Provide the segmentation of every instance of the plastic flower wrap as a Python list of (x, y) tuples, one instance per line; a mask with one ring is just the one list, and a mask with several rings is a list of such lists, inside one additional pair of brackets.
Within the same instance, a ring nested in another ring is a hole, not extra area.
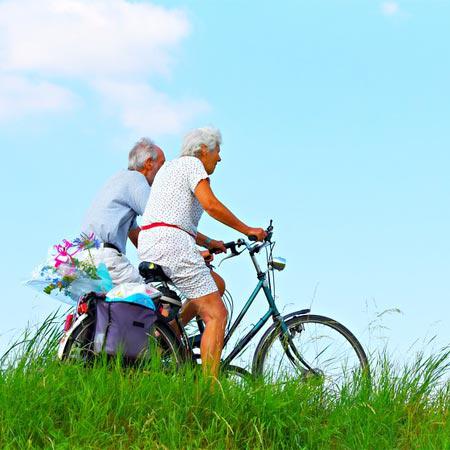
[(107, 267), (102, 263), (97, 267), (94, 262), (90, 250), (94, 248), (99, 248), (100, 243), (93, 233), (89, 235), (83, 233), (73, 241), (63, 240), (61, 244), (54, 245), (46, 263), (40, 266), (33, 272), (31, 280), (27, 281), (26, 285), (66, 303), (75, 304), (81, 295), (91, 291), (100, 292), (108, 292), (113, 286)]

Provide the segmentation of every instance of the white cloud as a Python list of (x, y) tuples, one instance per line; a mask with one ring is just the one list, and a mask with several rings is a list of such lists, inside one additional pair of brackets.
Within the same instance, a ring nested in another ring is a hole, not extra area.
[(141, 74), (167, 71), (171, 61), (170, 50), (189, 33), (189, 24), (184, 14), (177, 10), (169, 10), (147, 3), (129, 3), (124, 0), (20, 0), (7, 0), (0, 3), (0, 42), (4, 43), (0, 59), (0, 67), (9, 70), (27, 70), (60, 75), (78, 76), (85, 78), (117, 74)]
[(35, 82), (19, 76), (4, 76), (0, 75), (0, 120), (5, 119), (32, 114), (36, 112), (52, 112), (71, 109), (77, 101), (74, 95), (69, 91), (57, 85), (44, 81)]
[(391, 1), (386, 1), (388, 2), (383, 2), (381, 6), (381, 9), (384, 15), (390, 16), (394, 16), (400, 12), (400, 8), (397, 2)]
[(206, 101), (189, 99), (179, 100), (173, 100), (163, 93), (155, 91), (150, 85), (141, 83), (129, 83), (110, 81), (97, 81), (96, 88), (108, 99), (109, 107), (118, 110), (124, 124), (142, 134), (148, 133), (153, 134), (177, 133), (183, 130), (185, 124), (197, 115), (208, 111), (209, 107)]
[[(177, 114), (175, 108), (193, 106), (193, 110), (201, 111), (201, 101), (186, 104), (172, 101), (162, 93), (158, 93), (147, 83), (152, 75), (169, 76), (175, 67), (176, 52), (180, 44), (190, 33), (190, 24), (185, 13), (180, 10), (166, 8), (146, 2), (118, 0), (0, 0), (0, 76), (13, 75), (23, 80), (21, 92), (20, 84), (6, 97), (6, 89), (0, 89), (0, 104), (8, 102), (12, 114), (18, 114), (26, 109), (20, 100), (30, 93), (34, 84), (35, 102), (30, 110), (39, 111), (39, 93), (46, 89), (52, 90), (54, 99), (61, 95), (59, 103), (62, 108), (67, 104), (61, 99), (71, 83), (81, 83), (99, 90), (105, 102), (112, 102), (119, 108), (124, 108), (119, 113), (129, 127), (140, 127), (138, 118), (134, 118), (127, 100), (119, 100), (117, 94), (106, 86), (116, 83), (119, 90), (123, 90), (126, 86), (133, 86), (141, 91), (141, 96), (156, 100), (161, 114), (155, 116), (155, 106), (141, 104), (141, 115), (148, 117), (166, 117), (167, 125), (159, 118), (159, 129), (171, 130), (176, 128), (174, 124), (183, 122), (189, 115), (186, 111)], [(49, 110), (48, 102), (43, 101), (42, 110)], [(53, 84), (55, 79), (59, 79), (60, 87)], [(8, 112), (0, 106), (5, 118)], [(59, 107), (56, 99), (54, 109)], [(32, 81), (40, 79), (40, 84)]]

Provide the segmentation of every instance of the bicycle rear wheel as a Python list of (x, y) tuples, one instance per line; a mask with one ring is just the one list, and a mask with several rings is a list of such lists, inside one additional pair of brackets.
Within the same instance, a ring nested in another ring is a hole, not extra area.
[(95, 328), (95, 317), (87, 316), (87, 317), (72, 330), (71, 330), (68, 338), (63, 337), (60, 345), (64, 346), (61, 353), (60, 359), (63, 361), (68, 361), (88, 363), (93, 361), (95, 354), (93, 350), (94, 343), (93, 343)]
[(138, 363), (144, 366), (150, 362), (151, 365), (157, 364), (161, 369), (166, 370), (177, 369), (186, 360), (186, 356), (183, 350), (179, 340), (169, 325), (162, 321), (157, 320), (150, 331), (149, 338), (149, 348)]
[[(134, 364), (141, 366), (145, 365), (156, 360), (159, 365), (164, 369), (178, 367), (184, 359), (183, 354), (180, 348), (180, 344), (170, 327), (161, 321), (157, 320), (153, 326), (149, 334), (149, 347), (146, 353), (142, 357), (133, 362), (126, 360), (127, 365)], [(80, 362), (87, 364), (92, 363), (98, 355), (94, 350), (95, 317), (86, 317), (71, 333), (62, 352), (61, 360), (66, 361)]]
[[(283, 381), (289, 379), (298, 378), (303, 380), (312, 377), (322, 380), (326, 388), (338, 390), (347, 382), (351, 381), (354, 376), (364, 371), (368, 372), (368, 363), (366, 355), (361, 345), (353, 334), (343, 325), (332, 319), (322, 316), (308, 314), (296, 316), (284, 321), (287, 326), (290, 339), (282, 332), (279, 326), (272, 325), (262, 338), (255, 352), (252, 370), (255, 375), (261, 376), (270, 381)], [(304, 365), (298, 360), (298, 354), (303, 359)]]
[(251, 373), (243, 368), (238, 366), (232, 365), (228, 365), (222, 368), (221, 366), (221, 371), (227, 379), (234, 383), (238, 385), (245, 385), (252, 381), (253, 377)]

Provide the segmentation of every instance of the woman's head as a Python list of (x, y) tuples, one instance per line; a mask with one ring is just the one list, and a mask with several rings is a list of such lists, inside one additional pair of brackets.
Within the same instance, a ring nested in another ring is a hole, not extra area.
[(208, 174), (212, 174), (214, 171), (217, 164), (221, 159), (219, 155), (222, 138), (220, 131), (218, 129), (210, 127), (203, 127), (192, 130), (184, 136), (181, 152), (181, 156), (195, 156), (201, 160)]

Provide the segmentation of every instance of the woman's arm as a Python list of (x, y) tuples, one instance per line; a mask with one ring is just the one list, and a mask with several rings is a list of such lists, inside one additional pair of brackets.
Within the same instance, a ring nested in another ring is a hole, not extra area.
[(196, 240), (196, 244), (205, 248), (208, 248), (209, 244), (210, 243), (212, 239), (211, 239), (205, 235), (197, 231)]
[(226, 249), (224, 245), (224, 242), (209, 238), (209, 237), (197, 231), (196, 240), (197, 245), (201, 246), (210, 250), (215, 250), (216, 253), (225, 252), (226, 254)]
[(259, 240), (263, 240), (267, 233), (261, 228), (253, 228), (246, 225), (240, 220), (224, 205), (219, 201), (212, 191), (208, 179), (204, 179), (199, 182), (194, 192), (196, 197), (205, 211), (213, 218), (238, 231), (248, 236), (251, 235), (255, 235)]

